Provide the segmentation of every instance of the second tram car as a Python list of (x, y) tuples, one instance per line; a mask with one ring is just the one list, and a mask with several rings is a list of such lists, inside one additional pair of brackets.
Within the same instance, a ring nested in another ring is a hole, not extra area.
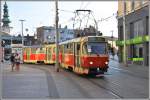
[[(102, 74), (105, 72), (107, 72), (109, 59), (107, 42), (104, 37), (98, 36), (85, 36), (87, 37), (83, 37), (77, 38), (63, 42), (59, 43), (59, 62), (61, 67), (64, 68), (71, 70), (76, 73), (81, 74), (93, 74), (97, 75), (98, 74)], [(55, 58), (55, 53), (56, 45), (54, 44), (50, 44), (48, 45), (44, 45), (40, 47), (28, 47), (24, 48), (24, 62), (27, 63), (37, 63), (41, 62), (47, 64), (54, 64), (56, 59)]]

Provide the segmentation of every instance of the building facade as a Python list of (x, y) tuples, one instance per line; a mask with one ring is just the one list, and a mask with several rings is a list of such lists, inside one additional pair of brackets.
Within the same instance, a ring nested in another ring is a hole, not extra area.
[[(38, 27), (37, 30), (37, 39), (39, 42), (39, 43), (43, 44), (47, 43), (45, 44), (54, 43), (55, 41), (55, 27), (41, 26), (43, 27)], [(60, 42), (74, 38), (74, 33), (73, 29), (68, 29), (67, 26), (63, 28), (59, 28), (59, 36), (60, 40), (59, 38), (60, 41), (58, 42)]]
[[(150, 65), (149, 64), (149, 39), (150, 41), (149, 32), (149, 4), (148, 0), (130, 0), (128, 1), (118, 1), (118, 17), (117, 15), (118, 21), (118, 39), (117, 44), (119, 47), (119, 61), (122, 62), (124, 61), (124, 56), (123, 58), (124, 50), (124, 44), (125, 42), (126, 48), (126, 54), (127, 62), (129, 63), (141, 65), (146, 66)], [(124, 36), (123, 24), (123, 16), (125, 19), (125, 37)], [(125, 38), (126, 39), (124, 42), (124, 39)]]

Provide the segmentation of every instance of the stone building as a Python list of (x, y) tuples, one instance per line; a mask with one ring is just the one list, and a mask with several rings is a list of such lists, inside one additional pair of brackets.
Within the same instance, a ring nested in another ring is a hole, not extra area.
[[(117, 44), (119, 47), (119, 61), (122, 62), (124, 61), (124, 56), (123, 58), (124, 50), (124, 44), (125, 42), (126, 50), (126, 56), (128, 63), (137, 64), (145, 66), (148, 66), (149, 64), (149, 41), (150, 39), (148, 33), (149, 35), (149, 1), (147, 0), (130, 0), (128, 1), (118, 1), (118, 17), (117, 15), (118, 21), (118, 39)], [(124, 35), (123, 25), (124, 26), (123, 20), (123, 16), (125, 19), (125, 38)], [(126, 39), (124, 42), (124, 38)]]

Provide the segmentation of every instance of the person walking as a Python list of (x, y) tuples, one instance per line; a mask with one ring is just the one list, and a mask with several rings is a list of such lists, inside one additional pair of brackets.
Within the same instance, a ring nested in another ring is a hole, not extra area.
[(11, 63), (12, 71), (14, 70), (15, 62), (15, 57), (14, 53), (12, 53), (10, 59)]
[(16, 69), (18, 72), (20, 69), (20, 57), (18, 53), (17, 53), (15, 57)]

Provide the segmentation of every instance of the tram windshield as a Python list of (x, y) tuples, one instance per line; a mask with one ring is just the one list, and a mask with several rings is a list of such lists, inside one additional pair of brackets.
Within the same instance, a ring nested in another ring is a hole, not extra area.
[(106, 54), (107, 50), (106, 52), (107, 48), (106, 50), (106, 43), (94, 42), (89, 42), (91, 43), (86, 43), (84, 46), (84, 52), (86, 52), (88, 54)]

